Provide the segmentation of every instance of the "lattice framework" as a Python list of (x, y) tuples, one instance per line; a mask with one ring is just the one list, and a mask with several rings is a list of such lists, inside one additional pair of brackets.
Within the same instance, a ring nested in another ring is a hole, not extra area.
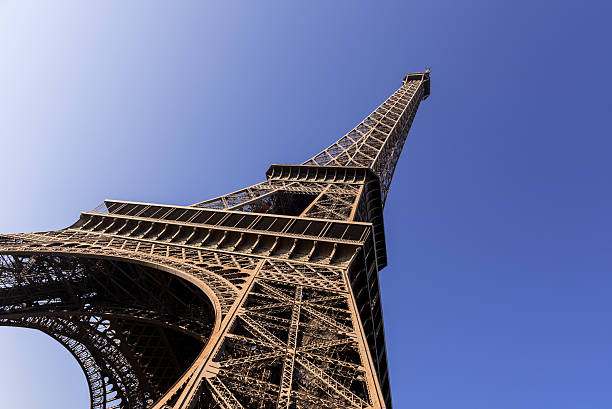
[(272, 165), (265, 182), (187, 207), (107, 200), (95, 210), (83, 212), (76, 224), (58, 231), (0, 236), (0, 325), (28, 327), (43, 331), (65, 346), (82, 366), (90, 389), (91, 408), (309, 408), (391, 408), (391, 403), (378, 274), (387, 263), (382, 212), (397, 161), (420, 102), (429, 95), (429, 71), (405, 76), (402, 86), (348, 134), (301, 165)]

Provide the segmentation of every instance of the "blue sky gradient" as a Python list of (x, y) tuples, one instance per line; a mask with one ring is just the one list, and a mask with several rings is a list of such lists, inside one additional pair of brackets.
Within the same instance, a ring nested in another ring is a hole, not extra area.
[[(0, 207), (0, 233), (40, 231), (66, 227), (105, 198), (186, 205), (257, 183), (271, 163), (301, 163), (347, 132), (400, 86), (404, 74), (432, 67), (432, 96), (422, 104), (397, 167), (385, 211), (389, 266), (380, 274), (394, 407), (423, 409), (612, 408), (612, 324), (610, 320), (612, 282), (611, 109), (610, 5), (606, 2), (499, 1), (355, 2), (159, 2), (0, 1), (0, 170), (3, 174)], [(0, 328), (0, 408), (82, 408), (89, 404), (85, 379), (68, 352), (49, 338), (30, 330)]]

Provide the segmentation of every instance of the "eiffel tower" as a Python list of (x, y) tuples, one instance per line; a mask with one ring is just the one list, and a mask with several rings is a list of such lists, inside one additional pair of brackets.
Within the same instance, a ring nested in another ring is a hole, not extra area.
[(0, 325), (38, 329), (58, 341), (77, 359), (87, 379), (92, 409), (128, 408), (181, 409), (204, 408), (392, 408), (378, 273), (387, 264), (383, 218), (383, 210), (394, 170), (420, 102), (430, 96), (430, 70), (405, 76), (401, 87), (350, 132), (302, 165), (272, 165), (266, 172), (266, 181), (213, 199), (186, 206), (107, 200), (92, 211), (83, 212), (74, 224), (60, 231), (0, 235)]

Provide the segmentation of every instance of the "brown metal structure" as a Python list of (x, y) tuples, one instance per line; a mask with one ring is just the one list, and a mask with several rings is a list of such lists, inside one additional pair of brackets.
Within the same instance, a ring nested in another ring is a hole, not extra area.
[(107, 200), (95, 210), (82, 213), (78, 221), (64, 230), (0, 236), (0, 325), (26, 327), (43, 331), (64, 345), (81, 364), (89, 385), (92, 409), (128, 408), (181, 409), (204, 408), (392, 408), (378, 277), (378, 272), (387, 264), (382, 212), (395, 166), (420, 102), (429, 96), (429, 71), (405, 76), (402, 86), (363, 121), (335, 143), (301, 165), (271, 165), (263, 183), (187, 207)]

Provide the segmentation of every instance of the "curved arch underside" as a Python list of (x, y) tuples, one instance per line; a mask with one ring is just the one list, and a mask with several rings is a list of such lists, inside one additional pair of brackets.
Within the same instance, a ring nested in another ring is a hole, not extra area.
[[(365, 339), (357, 314), (367, 325), (371, 306), (362, 300), (364, 292), (356, 294), (363, 309), (358, 309), (351, 293), (349, 281), (365, 280), (362, 255), (354, 273), (338, 267), (251, 258), (214, 252), (180, 253), (160, 246), (164, 254), (181, 255), (158, 262), (155, 254), (130, 251), (129, 242), (106, 239), (108, 246), (99, 246), (104, 236), (92, 243), (56, 240), (66, 231), (0, 237), (0, 325), (29, 327), (44, 331), (68, 348), (81, 364), (89, 383), (92, 409), (127, 408), (259, 408), (380, 408), (380, 394), (365, 344), (375, 344), (375, 337)], [(180, 270), (189, 273), (194, 280), (185, 279)], [(219, 298), (209, 300), (210, 291)]]
[[(378, 287), (375, 280), (375, 254), (371, 240), (358, 243), (367, 247), (355, 253), (354, 262), (340, 266), (288, 261), (272, 257), (256, 258), (233, 253), (185, 248), (165, 243), (151, 243), (67, 229), (51, 232), (0, 236), (0, 278), (0, 324), (26, 326), (41, 329), (61, 342), (77, 357), (89, 380), (93, 408), (211, 409), (216, 408), (272, 409), (277, 408), (383, 408), (382, 399), (389, 400), (389, 394), (383, 396), (372, 365), (382, 368), (381, 373), (387, 374), (382, 324), (374, 327), (382, 318), (372, 316), (379, 299), (370, 292)], [(193, 350), (194, 357), (182, 360), (184, 372), (151, 371), (150, 368), (169, 368), (159, 362), (160, 349), (150, 349), (161, 342), (141, 327), (150, 323), (167, 334), (184, 334), (169, 341), (170, 346), (188, 354), (188, 344), (199, 337), (201, 344)], [(185, 312), (183, 292), (191, 294), (182, 287), (195, 289), (197, 305), (202, 301), (211, 309), (193, 317)], [(104, 303), (75, 302), (73, 294), (91, 297), (87, 283), (96, 285), (110, 297), (97, 296)], [(353, 296), (351, 286), (361, 288)], [(388, 386), (388, 375), (380, 380)], [(207, 327), (203, 335), (196, 328)], [(161, 302), (157, 291), (164, 290)], [(158, 360), (151, 364), (146, 358)]]
[(214, 327), (215, 315), (211, 302), (198, 287), (176, 276), (150, 267), (116, 260), (39, 254), (30, 256), (0, 255), (0, 325), (34, 328), (43, 331), (64, 345), (77, 359), (84, 371), (89, 385), (92, 408), (139, 407), (149, 406), (169, 389), (189, 367), (205, 345)]

